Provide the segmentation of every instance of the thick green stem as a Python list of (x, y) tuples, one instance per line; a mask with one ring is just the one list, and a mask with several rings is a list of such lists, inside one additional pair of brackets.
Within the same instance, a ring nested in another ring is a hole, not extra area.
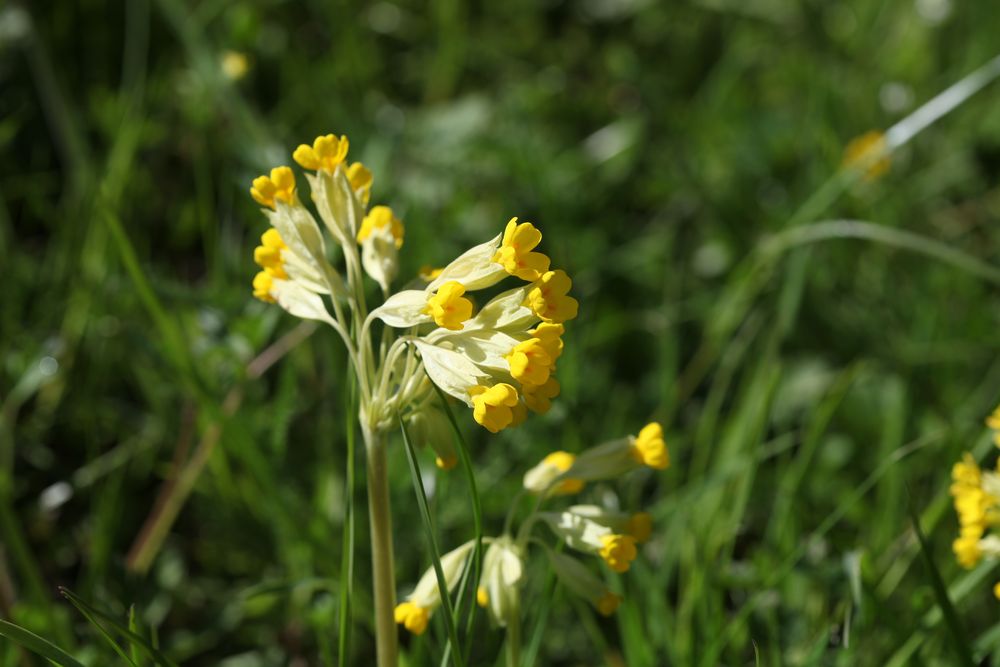
[(377, 658), (377, 667), (397, 667), (397, 631), (394, 618), (395, 598), (395, 584), (390, 503), (384, 435), (363, 424), (362, 428), (367, 452), (367, 479), (372, 556), (373, 588)]
[(508, 617), (506, 644), (507, 652), (507, 667), (520, 667), (521, 659), (521, 637), (520, 600), (518, 595), (517, 601), (514, 605)]

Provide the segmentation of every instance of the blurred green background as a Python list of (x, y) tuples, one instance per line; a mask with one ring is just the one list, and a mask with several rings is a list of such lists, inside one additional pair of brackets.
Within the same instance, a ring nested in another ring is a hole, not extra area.
[[(122, 664), (96, 631), (56, 590), (60, 584), (124, 623), (133, 604), (136, 627), (179, 664), (236, 667), (333, 664), (336, 646), (345, 478), (345, 361), (333, 334), (323, 329), (306, 338), (260, 376), (247, 363), (282, 336), (307, 334), (291, 316), (251, 298), (252, 250), (266, 223), (247, 193), (250, 181), (320, 133), (347, 133), (353, 155), (375, 171), (373, 202), (391, 205), (408, 225), (400, 275), (409, 276), (499, 232), (512, 214), (541, 226), (545, 251), (572, 276), (581, 316), (569, 325), (560, 372), (564, 392), (550, 413), (492, 438), (462, 413), (484, 499), (487, 532), (495, 534), (524, 471), (553, 448), (575, 451), (662, 420), (674, 466), (590, 489), (585, 498), (655, 514), (656, 533), (629, 574), (608, 579), (627, 598), (616, 617), (604, 620), (549, 585), (544, 559), (535, 555), (526, 589), (525, 636), (539, 636), (538, 665), (961, 665), (963, 650), (989, 665), (1000, 640), (990, 563), (964, 574), (949, 551), (957, 529), (947, 495), (950, 466), (966, 448), (989, 455), (983, 420), (1000, 396), (996, 254), (1000, 248), (1000, 84), (991, 85), (894, 154), (888, 175), (832, 188), (848, 140), (896, 121), (997, 54), (1000, 16), (994, 3), (947, 0), (686, 0), (511, 0), (503, 3), (174, 0), (0, 2), (0, 615), (48, 638), (90, 665)], [(399, 591), (405, 591), (429, 563), (403, 450), (391, 451)], [(199, 455), (192, 491), (145, 575), (126, 567), (165, 483)], [(921, 237), (930, 255), (894, 242), (834, 239), (772, 245), (783, 231), (831, 219), (856, 219)], [(436, 475), (428, 452), (422, 458), (446, 548), (472, 535), (467, 488), (460, 474)], [(351, 663), (369, 664), (373, 656), (363, 489), (359, 488)], [(438, 664), (445, 635), (437, 624), (419, 642), (403, 636), (406, 665)], [(503, 641), (479, 616), (471, 664), (494, 664)], [(42, 664), (0, 638), (0, 665)], [(951, 624), (933, 590), (937, 572), (955, 604)], [(909, 510), (921, 517), (931, 568), (921, 554)]]

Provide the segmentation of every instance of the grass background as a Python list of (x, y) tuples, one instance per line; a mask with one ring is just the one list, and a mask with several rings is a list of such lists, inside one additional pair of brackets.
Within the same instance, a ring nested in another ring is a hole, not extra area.
[[(618, 615), (606, 620), (551, 588), (540, 553), (532, 562), (525, 596), (525, 635), (539, 634), (539, 665), (953, 665), (967, 652), (988, 665), (1000, 637), (990, 564), (964, 574), (949, 553), (957, 528), (946, 495), (950, 465), (966, 448), (990, 459), (983, 419), (1000, 397), (997, 278), (973, 267), (995, 262), (1000, 244), (1000, 86), (991, 86), (893, 155), (891, 173), (799, 211), (838, 169), (845, 143), (872, 128), (885, 128), (996, 54), (1000, 15), (989, 2), (710, 0), (659, 3), (636, 0), (354, 3), (205, 0), (62, 1), (0, 5), (0, 613), (95, 666), (119, 660), (93, 627), (57, 594), (59, 584), (124, 622), (133, 605), (136, 628), (179, 664), (234, 667), (335, 664), (345, 493), (345, 362), (332, 333), (317, 331), (257, 379), (246, 364), (298, 323), (250, 297), (253, 249), (265, 223), (247, 193), (250, 180), (320, 133), (343, 132), (376, 176), (373, 202), (391, 204), (407, 224), (403, 276), (494, 235), (512, 214), (541, 225), (546, 252), (572, 275), (581, 316), (569, 326), (560, 374), (564, 391), (550, 414), (492, 438), (464, 414), (489, 534), (495, 534), (524, 470), (553, 448), (573, 451), (638, 429), (651, 418), (666, 424), (674, 464), (669, 470), (592, 488), (586, 498), (653, 512), (657, 531), (630, 573), (610, 580), (627, 598)], [(768, 253), (768, 242), (790, 226), (853, 218), (916, 234), (964, 254), (950, 264), (886, 243), (834, 239)], [(207, 450), (204, 466), (148, 574), (129, 573), (125, 560), (175, 463)], [(429, 564), (401, 442), (391, 455), (399, 588), (403, 592)], [(427, 452), (421, 457), (445, 548), (471, 535), (468, 495), (461, 474), (436, 477)], [(363, 492), (359, 487), (350, 664), (373, 659)], [(439, 618), (422, 641), (403, 640), (406, 665), (437, 664), (445, 638)], [(479, 617), (470, 664), (493, 664), (503, 641)], [(251, 69), (239, 82), (223, 77), (219, 62), (226, 49), (248, 54)], [(0, 665), (42, 664), (0, 638)], [(949, 590), (957, 622), (948, 624), (932, 582), (937, 572)], [(929, 548), (923, 561), (909, 511), (919, 515)]]

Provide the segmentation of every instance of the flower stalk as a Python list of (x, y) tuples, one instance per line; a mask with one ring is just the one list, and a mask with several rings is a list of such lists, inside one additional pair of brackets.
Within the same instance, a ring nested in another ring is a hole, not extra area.
[(362, 430), (366, 451), (366, 460), (373, 581), (377, 662), (378, 667), (394, 667), (397, 663), (397, 635), (394, 611), (396, 605), (391, 512), (387, 468), (386, 441), (383, 433), (363, 425)]

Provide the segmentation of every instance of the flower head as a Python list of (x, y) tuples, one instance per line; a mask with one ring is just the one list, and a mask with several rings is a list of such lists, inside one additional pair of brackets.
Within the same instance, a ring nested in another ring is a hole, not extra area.
[[(293, 170), (284, 165), (254, 180), (251, 192), (271, 225), (253, 256), (262, 269), (254, 278), (254, 296), (275, 303), (293, 315), (330, 324), (347, 344), (361, 389), (360, 406), (363, 421), (371, 428), (386, 429), (398, 414), (408, 420), (434, 400), (434, 386), (471, 407), (474, 419), (493, 433), (522, 423), (530, 412), (545, 413), (561, 388), (552, 375), (564, 345), (562, 322), (576, 316), (577, 301), (568, 295), (572, 282), (563, 270), (550, 270), (550, 259), (537, 250), (543, 235), (534, 225), (511, 219), (502, 233), (467, 250), (439, 269), (425, 271), (406, 289), (392, 291), (405, 234), (403, 223), (387, 205), (368, 207), (374, 175), (363, 164), (347, 162), (349, 143), (347, 137), (328, 134), (297, 147), (292, 157), (304, 170), (316, 216), (298, 197)], [(523, 282), (489, 299), (477, 313), (471, 293), (512, 278)], [(382, 305), (368, 310), (365, 276), (381, 286)], [(438, 451), (441, 467), (451, 467), (455, 459)], [(330, 239), (342, 252), (328, 252)], [(377, 319), (389, 329), (373, 326)]]
[(659, 423), (653, 422), (644, 427), (635, 439), (633, 446), (633, 454), (639, 462), (654, 469), (662, 470), (669, 466), (669, 454), (664, 441), (662, 428)]
[(276, 201), (282, 201), (288, 204), (294, 204), (296, 200), (296, 186), (294, 174), (288, 166), (280, 166), (270, 170), (270, 175), (262, 175), (253, 180), (250, 192), (255, 201), (264, 206), (274, 209), (276, 208)]
[(373, 177), (372, 173), (361, 162), (354, 162), (348, 168), (346, 174), (348, 180), (352, 188), (357, 194), (363, 205), (367, 206), (370, 199)]
[(478, 385), (469, 389), (474, 405), (474, 420), (491, 432), (495, 433), (509, 426), (514, 417), (512, 409), (518, 405), (518, 391), (508, 383), (499, 383), (491, 387)]
[(527, 303), (535, 314), (546, 323), (561, 323), (575, 318), (578, 310), (578, 301), (567, 295), (573, 283), (565, 272), (561, 270), (543, 272), (532, 286), (528, 294)]
[(337, 137), (331, 133), (316, 138), (311, 146), (304, 144), (299, 145), (293, 153), (293, 159), (304, 168), (312, 171), (323, 170), (331, 172), (346, 159), (349, 147), (349, 142), (346, 136)]
[(462, 284), (455, 281), (451, 281), (441, 286), (435, 295), (428, 298), (424, 312), (431, 315), (437, 325), (449, 330), (459, 330), (464, 327), (463, 323), (472, 317), (473, 305), (471, 301), (463, 296), (466, 290)]
[(500, 247), (494, 255), (492, 261), (499, 263), (509, 274), (528, 281), (534, 281), (549, 268), (550, 260), (546, 255), (532, 250), (541, 242), (542, 236), (541, 232), (531, 223), (524, 223), (518, 224), (516, 216), (508, 222), (504, 232)]

